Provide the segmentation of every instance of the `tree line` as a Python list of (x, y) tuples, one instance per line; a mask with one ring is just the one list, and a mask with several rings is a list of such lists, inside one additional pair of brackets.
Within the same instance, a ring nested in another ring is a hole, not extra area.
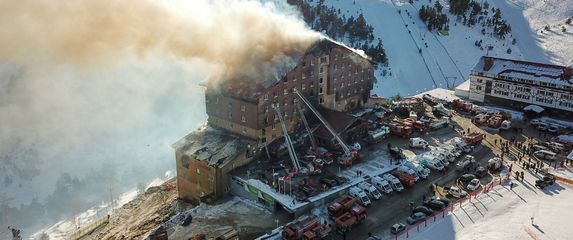
[(347, 18), (340, 10), (333, 7), (327, 7), (323, 0), (319, 0), (314, 7), (307, 0), (286, 0), (291, 5), (297, 7), (302, 14), (304, 21), (314, 30), (322, 32), (328, 36), (338, 41), (348, 40), (350, 46), (356, 48), (360, 48), (367, 53), (377, 65), (387, 63), (387, 57), (380, 38), (375, 42), (373, 31), (374, 29), (366, 20), (362, 13), (356, 17), (352, 16)]

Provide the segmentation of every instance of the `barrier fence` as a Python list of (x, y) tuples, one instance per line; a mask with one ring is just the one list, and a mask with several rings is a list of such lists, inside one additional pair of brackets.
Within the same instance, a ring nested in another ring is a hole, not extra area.
[(502, 178), (495, 178), (490, 182), (477, 190), (470, 193), (466, 196), (450, 203), (450, 205), (442, 210), (441, 213), (435, 213), (431, 216), (426, 217), (424, 220), (417, 223), (415, 225), (407, 226), (405, 230), (398, 234), (394, 235), (392, 239), (396, 240), (401, 239), (406, 239), (410, 237), (412, 232), (420, 232), (420, 230), (428, 226), (428, 222), (431, 221), (431, 223), (437, 222), (441, 218), (445, 218), (447, 214), (451, 214), (456, 208), (461, 208), (464, 202), (472, 202), (472, 198), (475, 202), (475, 198), (479, 195), (483, 193), (487, 193), (493, 189), (496, 186), (501, 184)]

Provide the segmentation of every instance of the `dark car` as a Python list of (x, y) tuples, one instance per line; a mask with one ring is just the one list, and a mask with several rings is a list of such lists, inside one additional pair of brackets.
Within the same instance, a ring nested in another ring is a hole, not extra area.
[(433, 199), (439, 201), (443, 203), (445, 207), (449, 206), (451, 202), (452, 201), (446, 198), (439, 198), (437, 199)]
[(488, 173), (486, 168), (482, 167), (478, 167), (474, 173), (473, 173), (477, 178), (481, 178), (485, 176)]
[(396, 223), (398, 224), (394, 224), (391, 228), (391, 233), (393, 234), (397, 234), (403, 231), (404, 229), (405, 231), (406, 226), (402, 223)]
[(338, 184), (336, 180), (330, 177), (324, 177), (320, 179), (320, 183), (324, 184), (328, 187), (330, 188), (336, 186)]
[(472, 179), (477, 178), (474, 174), (466, 174), (462, 175), (462, 176), (458, 178), (458, 182), (464, 184), (462, 185), (467, 185), (467, 183), (469, 183)]
[(415, 207), (412, 211), (414, 213), (419, 212), (423, 213), (428, 216), (433, 215), (433, 210), (432, 210), (427, 207), (423, 206), (419, 206)]
[(425, 202), (423, 205), (431, 209), (436, 211), (440, 211), (445, 208), (445, 204), (440, 201), (436, 200), (432, 200)]
[(415, 212), (417, 213), (414, 213), (410, 216), (406, 220), (408, 224), (412, 225), (420, 221), (421, 221), (426, 218), (426, 215), (424, 213), (420, 212)]

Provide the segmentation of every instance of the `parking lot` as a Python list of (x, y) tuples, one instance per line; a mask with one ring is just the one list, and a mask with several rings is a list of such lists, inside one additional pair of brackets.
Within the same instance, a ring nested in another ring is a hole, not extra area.
[[(356, 226), (346, 235), (346, 239), (366, 239), (369, 232), (379, 232), (383, 230), (384, 235), (390, 234), (390, 227), (394, 224), (400, 222), (406, 224), (405, 219), (411, 215), (411, 208), (410, 203), (414, 201), (414, 206), (421, 205), (424, 197), (429, 198), (432, 196), (441, 197), (438, 193), (431, 190), (431, 185), (442, 186), (451, 186), (456, 184), (457, 178), (467, 172), (456, 170), (455, 163), (452, 163), (445, 172), (432, 171), (428, 178), (416, 183), (413, 187), (407, 188), (401, 193), (393, 193), (389, 195), (385, 195), (379, 200), (375, 200), (371, 206), (367, 207), (367, 211), (368, 217), (364, 223)], [(487, 135), (486, 140), (476, 147), (470, 154), (474, 156), (477, 164), (486, 165), (488, 160), (493, 157), (496, 152), (500, 152), (489, 142), (494, 136), (486, 132)], [(386, 140), (379, 144), (368, 147), (365, 152), (366, 157), (363, 161), (376, 161), (377, 154), (369, 154), (379, 151), (380, 148), (387, 149), (387, 143), (391, 142), (393, 146), (407, 146), (408, 139), (391, 136)], [(452, 128), (444, 128), (427, 134), (421, 137), (428, 141), (431, 145), (435, 145), (435, 142), (442, 142), (458, 135)], [(458, 115), (454, 115), (452, 119), (456, 129), (460, 129), (484, 132), (471, 123), (469, 119), (463, 116)], [(481, 179), (481, 184), (486, 184), (492, 179), (492, 175), (487, 175)], [(463, 158), (462, 155), (456, 162)], [(336, 236), (341, 239), (341, 235)]]

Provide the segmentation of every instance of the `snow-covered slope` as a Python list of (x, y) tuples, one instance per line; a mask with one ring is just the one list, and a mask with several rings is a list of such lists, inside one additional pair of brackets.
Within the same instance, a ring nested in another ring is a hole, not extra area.
[[(403, 96), (414, 95), (436, 87), (451, 88), (465, 81), (471, 69), (480, 57), (487, 54), (500, 57), (563, 64), (571, 64), (565, 60), (570, 59), (573, 54), (571, 47), (573, 29), (567, 33), (558, 32), (556, 26), (551, 33), (536, 34), (534, 29), (548, 24), (564, 23), (567, 15), (572, 16), (573, 0), (548, 0), (544, 1), (530, 0), (513, 0), (489, 1), (490, 7), (500, 8), (503, 16), (512, 26), (512, 33), (504, 40), (481, 33), (481, 27), (467, 27), (456, 21), (454, 17), (448, 13), (450, 20), (449, 36), (441, 36), (434, 32), (427, 31), (427, 26), (418, 18), (418, 9), (423, 5), (428, 5), (428, 1), (416, 1), (412, 4), (405, 0), (326, 0), (327, 5), (332, 5), (347, 17), (363, 13), (366, 19), (374, 28), (375, 38), (382, 38), (389, 61), (388, 69), (391, 74), (382, 77), (382, 69), (377, 72), (378, 81), (373, 93), (384, 96), (390, 96), (398, 94)], [(488, 51), (474, 46), (475, 40), (483, 40), (483, 46), (494, 46), (493, 50)], [(448, 12), (449, 7), (446, 0), (439, 0), (445, 7), (444, 12)], [(516, 46), (511, 43), (515, 36)], [(508, 48), (512, 50), (510, 54), (506, 53)], [(544, 14), (552, 17), (543, 18)]]
[[(447, 215), (444, 219), (440, 214), (435, 224), (432, 219), (428, 220), (428, 228), (421, 228), (418, 233), (414, 227), (411, 231), (409, 239), (422, 240), (448, 240), (461, 239), (465, 240), (482, 239), (496, 240), (517, 239), (570, 239), (573, 232), (568, 226), (572, 211), (570, 206), (573, 195), (573, 187), (559, 183), (542, 190), (536, 188), (532, 185), (535, 179), (531, 178), (523, 183), (514, 181), (515, 187), (511, 190), (507, 184), (503, 187), (499, 186), (489, 193), (478, 196), (478, 202), (474, 198), (473, 203), (465, 202), (462, 208), (457, 208), (452, 215)], [(405, 239), (403, 235), (400, 239)]]
[[(512, 26), (514, 35), (520, 39), (517, 44), (522, 49), (528, 49), (523, 53), (526, 59), (548, 62), (564, 65), (569, 65), (573, 63), (573, 25), (565, 23), (567, 19), (573, 17), (573, 0), (506, 0), (502, 1), (495, 1), (496, 6), (500, 8), (506, 19)], [(546, 25), (550, 26), (550, 31), (542, 30)], [(565, 27), (566, 32), (562, 32), (562, 27)]]

